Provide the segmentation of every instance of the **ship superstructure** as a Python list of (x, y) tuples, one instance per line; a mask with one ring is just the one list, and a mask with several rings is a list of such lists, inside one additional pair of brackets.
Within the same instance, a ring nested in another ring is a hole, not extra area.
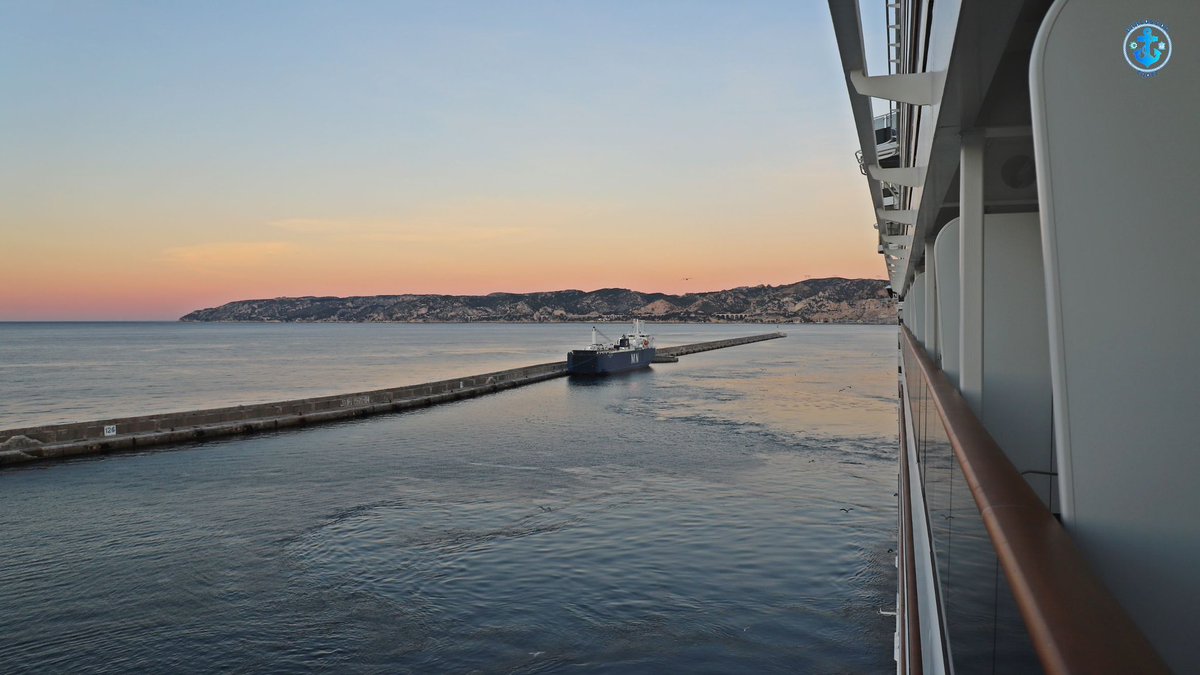
[[(1200, 250), (1192, 172), (1200, 147), (1195, 132), (1200, 101), (1200, 3), (1183, 0), (829, 0), (860, 147), (858, 158), (874, 209), (878, 248), (900, 305), (899, 360), (898, 586), (895, 654), (899, 673), (992, 672), (1113, 673), (1200, 672), (1200, 649), (1195, 648), (1200, 561), (1200, 442), (1191, 422), (1200, 399), (1200, 312), (1193, 296), (1195, 251)], [(886, 33), (868, 37), (886, 53), (886, 64), (869, 70), (864, 53), (863, 11), (885, 17)]]

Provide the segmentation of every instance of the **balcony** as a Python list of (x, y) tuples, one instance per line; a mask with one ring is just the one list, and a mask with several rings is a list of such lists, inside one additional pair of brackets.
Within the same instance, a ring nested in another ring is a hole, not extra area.
[(1049, 673), (1164, 673), (1169, 671), (1148, 641), (1088, 565), (1070, 536), (976, 417), (966, 401), (908, 328), (901, 328), (901, 514), (901, 672), (939, 671), (937, 663), (959, 672), (1037, 672), (1040, 668)]
[[(893, 110), (886, 114), (874, 117), (873, 122), (876, 157), (880, 167), (887, 168), (894, 168), (899, 166), (899, 147), (896, 110)], [(858, 150), (855, 154), (861, 173), (867, 176), (867, 171), (862, 151)]]

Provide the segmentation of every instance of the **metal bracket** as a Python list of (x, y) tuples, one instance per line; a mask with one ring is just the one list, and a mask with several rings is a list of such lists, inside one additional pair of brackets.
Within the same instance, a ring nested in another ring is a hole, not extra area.
[(916, 221), (917, 213), (916, 209), (892, 209), (876, 208), (878, 219), (906, 225), (914, 225)]
[(877, 165), (868, 165), (868, 170), (870, 177), (878, 181), (909, 187), (920, 187), (924, 184), (926, 173), (926, 167), (915, 167), (883, 168)]
[(862, 70), (850, 72), (850, 79), (857, 92), (861, 95), (916, 105), (934, 105), (940, 102), (945, 76), (943, 71), (919, 73), (907, 73), (879, 76), (867, 76)]

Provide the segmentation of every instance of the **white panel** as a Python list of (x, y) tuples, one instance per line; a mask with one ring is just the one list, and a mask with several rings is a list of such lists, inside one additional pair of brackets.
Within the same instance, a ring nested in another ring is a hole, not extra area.
[(917, 212), (914, 210), (906, 210), (886, 208), (877, 208), (876, 213), (877, 217), (880, 221), (884, 221), (910, 225), (915, 223)]
[[(1032, 54), (1031, 83), (1043, 241), (1046, 259), (1058, 459), (1064, 480), (1063, 519), (1093, 564), (1174, 670), (1200, 673), (1200, 652), (1195, 643), (1200, 584), (1200, 442), (1196, 427), (1200, 388), (1200, 306), (1196, 296), (1198, 274), (1195, 257), (1200, 249), (1195, 166), (1200, 159), (1200, 3), (1181, 0), (1058, 0), (1046, 18)], [(1125, 59), (1125, 32), (1147, 17), (1166, 24), (1173, 42), (1170, 59), (1154, 77), (1141, 77)]]
[[(985, 215), (983, 234), (983, 327), (981, 421), (1019, 471), (1033, 470), (1047, 472), (1052, 471), (1052, 403), (1049, 367), (1049, 340), (1046, 315), (1045, 288), (1038, 215), (1034, 213)], [(1028, 475), (1027, 480), (1049, 506), (1052, 478), (1044, 475)]]
[(924, 183), (926, 172), (926, 167), (907, 167), (883, 168), (877, 165), (868, 165), (868, 174), (875, 180), (910, 187), (921, 187)]
[(935, 245), (935, 264), (937, 280), (937, 309), (938, 343), (941, 356), (941, 367), (955, 386), (959, 385), (960, 365), (959, 361), (960, 299), (959, 258), (959, 219), (954, 219), (945, 225), (938, 235)]
[(910, 285), (905, 301), (906, 305), (906, 312), (905, 323), (923, 346), (925, 342), (925, 273), (918, 273)]
[(960, 286), (960, 392), (975, 413), (979, 414), (982, 383), (983, 261), (983, 165), (985, 138), (981, 132), (963, 133), (960, 162), (960, 237), (959, 272)]
[(926, 272), (925, 297), (923, 305), (925, 316), (923, 334), (925, 338), (926, 350), (936, 363), (940, 358), (940, 347), (937, 331), (937, 308), (936, 295), (938, 283), (935, 265), (934, 247), (932, 243), (926, 243), (924, 247)]
[(906, 73), (876, 76), (868, 76), (860, 71), (851, 71), (850, 76), (851, 82), (859, 94), (870, 97), (919, 105), (931, 105), (939, 102), (944, 84), (944, 72)]

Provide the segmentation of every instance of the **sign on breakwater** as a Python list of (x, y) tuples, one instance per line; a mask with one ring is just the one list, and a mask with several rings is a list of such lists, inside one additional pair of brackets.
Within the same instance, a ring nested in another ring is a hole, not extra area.
[[(281, 429), (417, 408), (479, 396), (567, 375), (566, 361), (558, 361), (464, 377), (387, 389), (230, 407), (0, 430), (0, 467), (43, 460), (65, 458)], [(679, 356), (785, 337), (783, 333), (765, 334), (661, 348), (659, 354)]]

